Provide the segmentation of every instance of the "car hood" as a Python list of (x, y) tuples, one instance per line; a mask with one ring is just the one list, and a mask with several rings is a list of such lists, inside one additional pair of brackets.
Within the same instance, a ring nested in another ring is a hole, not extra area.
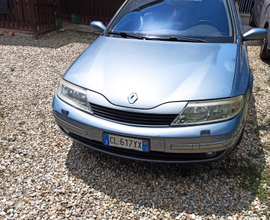
[[(63, 77), (68, 81), (103, 95), (110, 103), (120, 106), (146, 109), (153, 108), (164, 103), (171, 102), (216, 99), (230, 97), (234, 79), (237, 49), (237, 44), (198, 43), (145, 40), (128, 39), (100, 36), (95, 42), (91, 44), (77, 60), (76, 60)], [(128, 98), (131, 93), (137, 93), (138, 99), (134, 104), (130, 104)]]

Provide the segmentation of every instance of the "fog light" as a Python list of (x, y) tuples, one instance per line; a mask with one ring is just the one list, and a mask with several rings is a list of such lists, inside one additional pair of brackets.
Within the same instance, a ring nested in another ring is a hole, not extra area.
[(216, 156), (217, 153), (215, 152), (209, 152), (205, 153), (205, 155), (207, 158), (211, 158)]

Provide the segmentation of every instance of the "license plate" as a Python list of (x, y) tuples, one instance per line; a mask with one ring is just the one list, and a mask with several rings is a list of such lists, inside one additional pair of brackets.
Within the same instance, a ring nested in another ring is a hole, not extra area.
[(103, 136), (103, 143), (104, 145), (118, 147), (123, 148), (136, 150), (145, 152), (149, 152), (149, 141), (147, 140), (130, 138), (121, 136), (113, 135), (104, 133)]

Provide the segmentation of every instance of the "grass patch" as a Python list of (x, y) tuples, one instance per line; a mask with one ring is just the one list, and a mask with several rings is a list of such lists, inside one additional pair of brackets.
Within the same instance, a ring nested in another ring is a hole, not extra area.
[(264, 119), (268, 116), (266, 114), (262, 113), (261, 114), (261, 115), (264, 121)]
[[(254, 197), (258, 197), (261, 202), (269, 206), (269, 208), (257, 214), (259, 215), (264, 215), (268, 218), (270, 217), (270, 198), (269, 200), (270, 194), (270, 166), (267, 166), (262, 163), (257, 163), (252, 160), (257, 161), (264, 157), (264, 149), (268, 150), (270, 146), (266, 145), (263, 145), (255, 150), (248, 152), (248, 157), (253, 159), (244, 158), (232, 161), (229, 163), (227, 160), (220, 169), (222, 173), (231, 178), (237, 179), (240, 188), (250, 191)], [(248, 204), (245, 208), (247, 210), (251, 209)]]
[(257, 86), (255, 89), (257, 93), (258, 92), (262, 91), (261, 87)]
[(267, 81), (267, 82), (270, 87), (270, 76)]
[[(1, 107), (0, 110), (0, 118), (4, 118), (4, 112), (5, 111), (1, 110)], [(0, 101), (0, 107), (2, 105), (1, 99)]]
[(260, 130), (262, 129), (261, 126), (258, 126), (253, 130), (256, 135), (259, 136), (260, 136)]
[[(261, 167), (256, 164), (253, 163), (249, 160), (245, 158), (244, 160), (244, 158), (240, 161), (235, 161), (229, 165), (229, 163), (225, 163), (225, 166), (221, 168), (222, 172), (227, 176), (230, 177), (237, 178), (240, 187), (246, 190), (251, 190), (253, 193), (255, 195), (260, 185), (261, 171)], [(261, 155), (261, 152), (258, 152), (259, 156)]]
[(34, 105), (38, 105), (39, 103), (40, 97), (37, 95), (33, 95), (32, 98), (31, 104)]
[(258, 186), (259, 184), (260, 174), (258, 171), (257, 166), (253, 164), (249, 164), (249, 165), (245, 167), (241, 167), (240, 172), (241, 170), (240, 177), (240, 187), (247, 190), (252, 190), (253, 193), (257, 192)]
[(269, 169), (270, 167), (267, 167), (261, 174), (261, 183), (259, 187), (256, 192), (256, 196), (263, 202), (266, 203), (264, 202), (269, 202), (268, 196), (269, 198), (270, 194), (270, 189), (268, 188), (270, 185), (270, 178)]
[[(242, 189), (251, 191), (252, 195), (257, 197), (264, 203), (269, 203), (270, 191), (269, 187), (270, 185), (270, 178), (269, 167), (265, 168), (265, 170), (261, 172), (262, 168), (260, 166), (251, 162), (246, 159), (245, 159), (240, 162), (241, 164), (224, 167), (222, 170), (223, 170), (224, 174), (230, 177), (237, 178), (239, 181), (239, 185)], [(247, 209), (250, 207), (244, 207)]]
[[(1, 107), (0, 110), (0, 118), (4, 118), (4, 112), (5, 111), (1, 110)], [(0, 101), (0, 107), (2, 105), (1, 99)]]
[(15, 68), (13, 67), (10, 68), (11, 72), (14, 72)]
[(259, 212), (255, 211), (254, 214), (257, 214), (258, 217), (260, 217), (264, 215), (265, 215), (266, 219), (269, 219), (270, 215), (269, 212), (270, 214), (270, 208), (268, 208), (262, 211), (260, 212), (262, 213), (257, 213)]
[(40, 99), (40, 97), (38, 95), (34, 94), (33, 97), (33, 99), (38, 100), (36, 99)]
[(266, 120), (266, 124), (269, 126), (270, 126), (270, 118)]

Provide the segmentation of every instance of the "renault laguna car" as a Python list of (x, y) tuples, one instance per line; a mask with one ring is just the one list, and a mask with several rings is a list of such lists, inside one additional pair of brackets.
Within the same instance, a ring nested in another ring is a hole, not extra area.
[(181, 163), (210, 161), (222, 158), (229, 153), (239, 140), (243, 129), (253, 85), (253, 75), (249, 68), (248, 57), (245, 41), (265, 38), (266, 33), (265, 29), (253, 29), (244, 34), (241, 20), (232, 0), (126, 0), (106, 28), (101, 22), (92, 22), (91, 25), (94, 30), (102, 32), (98, 39), (85, 50), (69, 68), (63, 76), (60, 82), (53, 100), (53, 112), (57, 123), (64, 133), (76, 141), (91, 148), (108, 154), (126, 158), (144, 161), (172, 163)]

